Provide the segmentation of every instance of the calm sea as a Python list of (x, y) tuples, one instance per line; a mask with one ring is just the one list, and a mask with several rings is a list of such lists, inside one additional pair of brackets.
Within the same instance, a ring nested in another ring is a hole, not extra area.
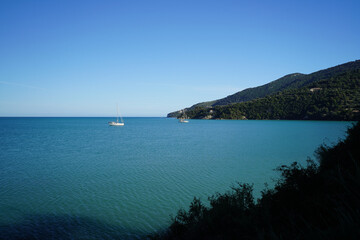
[(279, 176), (273, 169), (278, 166), (296, 161), (304, 163), (308, 157), (313, 157), (314, 150), (322, 143), (332, 144), (344, 137), (350, 122), (294, 121), (276, 121), (192, 120), (185, 124), (178, 123), (177, 119), (155, 118), (125, 118), (125, 127), (110, 127), (106, 124), (113, 118), (0, 118), (0, 239), (28, 238), (41, 239), (136, 239), (149, 233), (166, 227), (170, 222), (170, 214), (175, 215), (179, 208), (188, 206), (195, 195), (205, 201), (212, 194), (229, 190), (237, 181), (253, 183), (256, 195), (264, 188), (264, 183), (274, 184), (272, 180)]

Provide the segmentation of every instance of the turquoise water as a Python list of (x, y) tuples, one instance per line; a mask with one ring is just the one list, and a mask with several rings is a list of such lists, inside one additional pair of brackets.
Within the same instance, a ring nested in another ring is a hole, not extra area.
[(331, 144), (344, 137), (346, 129), (352, 124), (347, 122), (295, 121), (277, 121), (191, 120), (186, 124), (180, 124), (176, 119), (156, 118), (125, 118), (125, 127), (108, 127), (107, 122), (113, 118), (0, 118), (0, 239), (27, 238), (50, 239), (135, 239), (165, 227), (170, 223), (170, 214), (175, 214), (180, 207), (187, 207), (195, 195), (204, 200), (216, 192), (224, 192), (237, 181), (253, 183), (257, 195), (266, 183), (277, 177), (277, 173), (272, 170), (278, 166), (296, 161), (303, 162), (309, 157), (313, 157), (314, 150), (322, 143)]

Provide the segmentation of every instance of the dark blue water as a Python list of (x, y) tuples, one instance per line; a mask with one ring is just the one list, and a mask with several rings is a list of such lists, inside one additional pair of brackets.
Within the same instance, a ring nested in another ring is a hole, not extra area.
[(204, 200), (216, 192), (225, 192), (235, 181), (254, 183), (256, 195), (263, 188), (265, 182), (272, 183), (271, 179), (277, 177), (277, 173), (273, 171), (277, 166), (294, 162), (304, 162), (321, 143), (330, 144), (345, 136), (345, 130), (352, 124), (347, 122), (293, 121), (244, 121), (224, 120), (220, 121), (200, 120), (192, 120), (188, 123), (180, 124), (176, 119), (156, 118), (125, 118), (125, 127), (110, 127), (106, 124), (112, 118), (0, 118), (0, 238), (75, 239), (136, 239), (148, 233), (166, 227), (170, 221), (170, 214), (175, 214), (180, 207), (187, 207), (195, 195)]

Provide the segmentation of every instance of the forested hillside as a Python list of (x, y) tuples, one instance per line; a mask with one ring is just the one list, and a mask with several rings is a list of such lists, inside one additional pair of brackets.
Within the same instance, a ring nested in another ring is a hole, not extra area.
[(258, 98), (261, 98), (272, 94), (278, 92), (290, 89), (295, 89), (300, 88), (309, 84), (313, 82), (318, 81), (322, 79), (327, 79), (342, 73), (360, 68), (360, 61), (356, 61), (347, 63), (309, 74), (302, 74), (298, 73), (292, 74), (287, 75), (279, 79), (259, 87), (246, 89), (222, 99), (215, 101), (211, 106), (224, 105), (248, 101)]
[[(186, 110), (187, 117), (201, 119), (303, 119), (326, 120), (358, 120), (360, 107), (360, 61), (355, 61), (307, 75), (299, 74), (292, 74), (260, 87), (252, 89), (248, 89), (223, 99), (217, 100), (210, 106), (195, 105), (195, 106)], [(241, 103), (230, 103), (233, 101), (238, 101)], [(222, 105), (227, 102), (228, 104)]]

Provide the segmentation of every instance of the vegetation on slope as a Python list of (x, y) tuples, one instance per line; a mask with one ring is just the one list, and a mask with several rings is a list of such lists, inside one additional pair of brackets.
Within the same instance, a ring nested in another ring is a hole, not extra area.
[(234, 103), (238, 103), (248, 101), (255, 99), (260, 98), (279, 92), (286, 90), (292, 89), (296, 89), (301, 88), (316, 81), (323, 79), (327, 79), (333, 76), (337, 75), (360, 68), (360, 61), (354, 61), (330, 68), (323, 70), (318, 71), (311, 74), (302, 74), (298, 73), (292, 74), (287, 75), (279, 79), (259, 87), (246, 89), (222, 99), (216, 101), (212, 106), (226, 105)]
[(313, 82), (301, 88), (297, 89), (286, 90), (263, 98), (257, 99), (251, 101), (223, 106), (217, 106), (209, 108), (196, 108), (186, 112), (187, 116), (191, 118), (204, 119), (299, 119), (322, 120), (360, 120), (360, 66), (358, 69), (342, 72), (340, 74)]
[[(339, 120), (356, 119), (357, 114), (345, 113), (350, 111), (346, 102), (350, 97), (350, 101), (358, 101), (359, 86), (356, 82), (352, 91), (347, 91), (351, 85), (346, 82), (347, 80), (355, 77), (359, 78), (358, 74), (360, 67), (360, 60), (319, 71), (308, 75), (302, 74), (290, 74), (272, 82), (259, 87), (246, 89), (222, 99), (198, 104), (186, 109), (187, 115), (191, 118), (197, 118), (216, 119), (220, 118), (231, 119), (333, 119)], [(334, 96), (341, 101), (340, 105), (334, 106), (330, 99)], [(310, 89), (318, 87), (318, 82), (321, 82), (322, 90), (327, 89), (319, 93), (315, 89), (312, 93)], [(168, 117), (177, 117), (181, 116), (181, 112), (177, 111), (168, 114)], [(325, 84), (329, 81), (334, 82), (334, 78), (338, 78), (335, 84)], [(356, 104), (352, 103), (350, 107), (356, 112)], [(246, 103), (251, 102), (250, 104), (239, 105), (234, 106), (234, 103)], [(354, 76), (346, 76), (353, 72)], [(344, 83), (339, 83), (339, 81), (345, 81)], [(226, 105), (228, 108), (221, 108)], [(255, 100), (260, 100), (260, 102), (255, 102)], [(343, 119), (341, 116), (347, 116)], [(329, 92), (328, 89), (334, 90)], [(342, 78), (338, 76), (345, 76)]]
[(171, 225), (166, 232), (152, 237), (154, 239), (283, 239), (360, 239), (360, 124), (358, 123), (348, 130), (348, 137), (333, 147), (323, 146), (318, 149), (317, 153), (319, 165), (308, 159), (307, 167), (303, 167), (295, 162), (290, 166), (282, 166), (278, 168), (282, 177), (277, 183), (274, 189), (264, 189), (261, 198), (255, 201), (252, 192), (252, 186), (248, 184), (241, 184), (224, 194), (217, 194), (209, 198), (210, 206), (206, 207), (198, 198), (194, 198), (188, 211), (180, 210), (173, 220)]

